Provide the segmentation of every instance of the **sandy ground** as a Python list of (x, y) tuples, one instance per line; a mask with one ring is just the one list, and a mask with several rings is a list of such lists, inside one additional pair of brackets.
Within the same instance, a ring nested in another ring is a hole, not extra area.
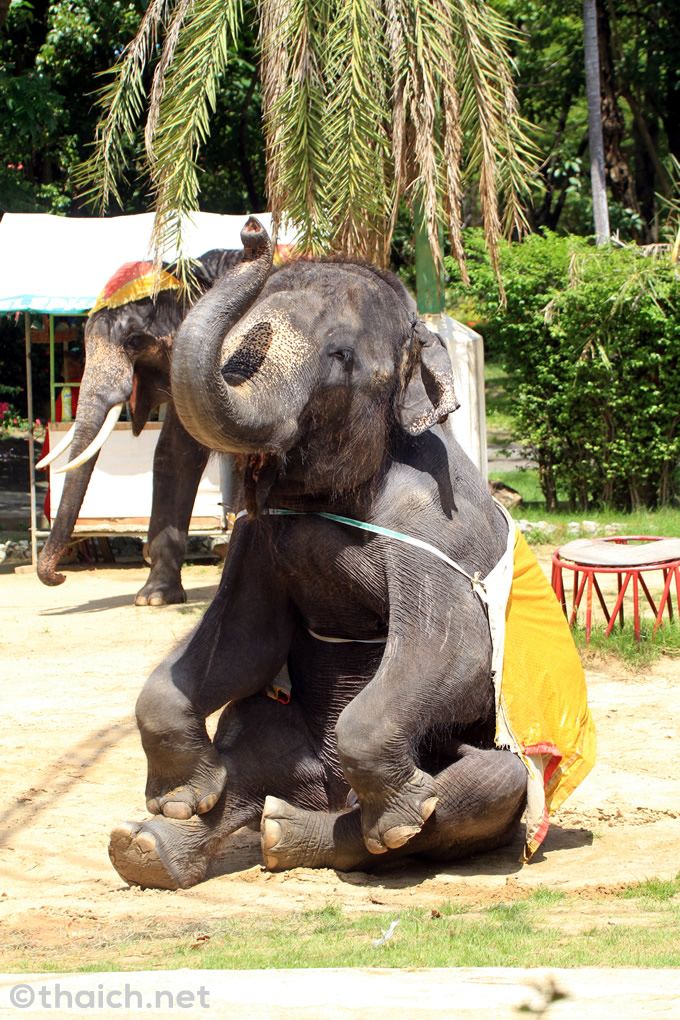
[(0, 737), (0, 753), (5, 764), (0, 803), (0, 944), (15, 943), (21, 937), (44, 946), (60, 946), (66, 936), (162, 918), (198, 923), (234, 914), (310, 909), (336, 901), (346, 908), (385, 911), (401, 905), (436, 905), (444, 900), (489, 903), (509, 899), (539, 885), (582, 890), (583, 905), (620, 885), (652, 876), (673, 877), (680, 866), (680, 786), (676, 770), (680, 700), (680, 661), (664, 659), (639, 676), (605, 667), (588, 670), (589, 695), (598, 730), (599, 758), (596, 768), (560, 811), (540, 852), (529, 866), (518, 864), (520, 845), (448, 867), (406, 864), (391, 873), (374, 876), (299, 869), (276, 876), (262, 870), (257, 833), (237, 832), (224, 863), (225, 873), (193, 889), (174, 893), (128, 889), (111, 867), (107, 852), (108, 833), (114, 822), (145, 817), (144, 796), (145, 763), (133, 716), (135, 697), (154, 664), (197, 622), (219, 579), (217, 566), (185, 568), (184, 581), (191, 600), (187, 606), (140, 610), (131, 603), (147, 572), (141, 567), (67, 569), (68, 583), (54, 590), (42, 586), (32, 573), (0, 572), (0, 657), (3, 663), (4, 723)]

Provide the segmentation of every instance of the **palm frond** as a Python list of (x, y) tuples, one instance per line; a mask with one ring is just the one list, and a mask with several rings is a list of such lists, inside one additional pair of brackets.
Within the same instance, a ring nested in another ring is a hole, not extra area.
[(182, 27), (189, 8), (193, 7), (193, 0), (179, 0), (171, 22), (167, 31), (160, 60), (155, 69), (145, 132), (145, 144), (147, 156), (151, 164), (154, 160), (153, 141), (157, 129), (160, 112), (160, 106), (164, 90), (166, 76), (169, 68), (172, 63), (179, 40)]
[(174, 60), (169, 64), (159, 89), (161, 95), (153, 150), (154, 160), (150, 167), (155, 199), (155, 219), (152, 239), (158, 263), (164, 250), (171, 246), (177, 246), (180, 261), (179, 268), (182, 281), (186, 282), (188, 268), (183, 257), (182, 225), (185, 216), (198, 209), (199, 179), (198, 156), (200, 147), (210, 134), (210, 113), (216, 109), (219, 79), (229, 60), (229, 47), (235, 43), (242, 17), (241, 0), (206, 0), (200, 7), (195, 6), (191, 17), (185, 22)]
[[(498, 272), (497, 242), (502, 232), (520, 234), (524, 227), (523, 195), (534, 157), (528, 127), (518, 116), (508, 44), (516, 31), (488, 4), (478, 0), (257, 0), (267, 172), (266, 185), (275, 232), (284, 214), (297, 229), (301, 249), (313, 253), (337, 249), (386, 262), (400, 200), (405, 197), (423, 211), (433, 254), (441, 262), (441, 228), (448, 227), (452, 250), (465, 276), (461, 212), (467, 190), (477, 187), (491, 259)], [(219, 81), (243, 21), (242, 0), (152, 0), (138, 32), (99, 98), (108, 114), (99, 126), (94, 154), (82, 172), (102, 205), (116, 193), (116, 173), (125, 167), (128, 144), (142, 116), (146, 100), (143, 77), (146, 66), (156, 61), (145, 133), (147, 163), (152, 181), (156, 215), (154, 235), (158, 255), (171, 240), (181, 243), (182, 216), (199, 207), (199, 152), (210, 131), (210, 113), (218, 103)], [(160, 24), (166, 27), (159, 57), (156, 37)]]
[(266, 183), (273, 216), (277, 224), (284, 214), (298, 229), (298, 244), (301, 250), (318, 254), (328, 248), (330, 229), (328, 214), (328, 167), (323, 124), (326, 110), (326, 87), (323, 74), (323, 46), (329, 15), (329, 4), (324, 0), (267, 0), (268, 11), (262, 23), (270, 34), (261, 38), (262, 53), (263, 109), (267, 139), (268, 166)]
[(75, 182), (84, 189), (83, 194), (101, 210), (106, 209), (112, 197), (119, 202), (118, 180), (124, 173), (128, 163), (126, 144), (131, 141), (144, 109), (146, 97), (143, 78), (159, 29), (167, 12), (172, 6), (173, 0), (151, 0), (135, 37), (125, 49), (118, 63), (103, 75), (109, 80), (98, 92), (97, 104), (105, 114), (97, 125), (93, 155), (76, 169)]
[[(497, 241), (503, 231), (521, 234), (527, 226), (523, 211), (524, 183), (530, 175), (535, 157), (534, 150), (519, 117), (513, 83), (513, 66), (505, 45), (516, 31), (488, 5), (482, 7), (472, 0), (456, 0), (458, 8), (457, 22), (462, 51), (460, 66), (462, 73), (461, 128), (471, 140), (467, 153), (467, 173), (478, 173), (481, 208), (487, 245), (494, 268), (499, 276)], [(506, 211), (502, 219), (501, 198)]]
[(389, 126), (391, 118), (389, 96), (385, 80), (385, 65), (387, 60), (385, 14), (372, 0), (338, 0), (326, 42), (324, 70), (328, 88), (328, 106), (324, 126), (329, 174), (333, 187), (329, 208), (329, 216), (333, 232), (331, 243), (334, 249), (371, 258), (379, 257), (389, 209), (389, 185), (384, 171), (390, 152)]

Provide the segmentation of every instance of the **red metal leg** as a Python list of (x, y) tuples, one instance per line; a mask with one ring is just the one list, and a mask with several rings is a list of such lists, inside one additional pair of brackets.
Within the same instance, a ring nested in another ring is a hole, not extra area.
[(657, 609), (655, 604), (648, 589), (641, 572), (639, 574), (639, 580), (642, 587), (647, 598), (649, 604), (655, 616), (657, 613)]
[(552, 569), (551, 584), (557, 599), (561, 606), (563, 612), (567, 617), (567, 610), (564, 592), (562, 568), (559, 564), (553, 561)]
[[(621, 600), (620, 604), (619, 615), (619, 619), (620, 627), (623, 628), (624, 624), (624, 618), (623, 601)], [(618, 572), (617, 577), (618, 592), (620, 595), (622, 584), (622, 574)], [(616, 613), (613, 614), (615, 617)]]
[(668, 571), (664, 570), (665, 580), (664, 589), (662, 595), (658, 612), (657, 611), (653, 634), (655, 635), (659, 626), (663, 625), (662, 622), (663, 611), (667, 600), (670, 600), (670, 587), (673, 576), (673, 571)]
[[(573, 626), (576, 620), (577, 612), (580, 604), (587, 578), (587, 573), (583, 572), (583, 578), (577, 592), (576, 589), (576, 579), (575, 582), (575, 591), (571, 617), (569, 622), (570, 626)], [(578, 572), (575, 572), (575, 578), (578, 576)]]
[(607, 622), (610, 620), (610, 615), (605, 602), (599, 585), (594, 571), (593, 573), (593, 584), (596, 592), (598, 596), (599, 601)]
[(638, 643), (640, 639), (639, 597), (638, 590), (638, 585), (639, 573), (637, 569), (633, 571), (633, 592), (634, 614), (634, 627), (635, 639)]
[(587, 570), (587, 594), (586, 617), (586, 628), (585, 632), (586, 636), (586, 643), (589, 644), (591, 635), (592, 615), (592, 600), (593, 578), (593, 570)]
[(632, 576), (632, 572), (626, 572), (625, 579), (619, 590), (616, 603), (612, 611), (611, 618), (605, 632), (605, 637), (608, 637), (610, 634), (617, 616), (620, 611), (629, 582)]

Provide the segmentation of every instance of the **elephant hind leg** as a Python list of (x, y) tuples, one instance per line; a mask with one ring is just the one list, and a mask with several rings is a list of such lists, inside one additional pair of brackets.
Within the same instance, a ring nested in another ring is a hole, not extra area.
[(527, 773), (524, 765), (519, 757), (511, 752), (493, 749), (483, 750), (467, 745), (460, 745), (457, 760), (437, 775), (436, 780), (439, 797), (436, 810), (429, 825), (409, 844), (410, 851), (421, 853), (434, 859), (451, 860), (491, 850), (511, 842), (515, 835), (526, 804)]
[(184, 821), (173, 820), (160, 817), (141, 822), (126, 822), (118, 825), (110, 832), (109, 855), (114, 868), (129, 885), (175, 890), (192, 886), (205, 879), (212, 857), (209, 848), (208, 831), (202, 819), (194, 818)]
[(362, 829), (361, 808), (336, 814), (303, 810), (276, 798), (268, 797), (265, 803), (261, 827), (263, 854), (266, 868), (276, 871), (297, 867), (326, 867), (341, 870), (371, 870), (378, 862), (387, 864), (399, 858), (418, 854), (433, 859), (451, 860), (501, 847), (513, 839), (526, 802), (526, 770), (521, 760), (510, 752), (493, 750), (485, 751), (461, 744), (457, 761), (443, 770), (434, 778), (436, 805), (420, 831), (405, 844), (378, 856), (367, 849)]
[(265, 801), (261, 824), (262, 853), (265, 866), (269, 871), (282, 871), (297, 867), (328, 868), (344, 871), (369, 869), (376, 861), (376, 857), (367, 850), (362, 835), (360, 813), (359, 809), (337, 813), (305, 810), (278, 798), (268, 796)]

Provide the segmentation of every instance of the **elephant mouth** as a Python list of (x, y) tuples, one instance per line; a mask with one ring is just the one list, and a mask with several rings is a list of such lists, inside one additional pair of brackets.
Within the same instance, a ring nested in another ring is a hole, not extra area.
[(243, 337), (237, 347), (222, 366), (221, 373), (227, 385), (238, 386), (251, 379), (260, 371), (273, 341), (274, 333), (271, 323), (264, 321), (252, 327)]

